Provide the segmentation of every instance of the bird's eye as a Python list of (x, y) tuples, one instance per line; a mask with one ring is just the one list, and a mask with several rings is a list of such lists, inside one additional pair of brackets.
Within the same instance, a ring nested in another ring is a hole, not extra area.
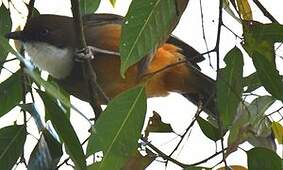
[(43, 36), (47, 36), (49, 34), (49, 30), (48, 29), (44, 29), (39, 33)]

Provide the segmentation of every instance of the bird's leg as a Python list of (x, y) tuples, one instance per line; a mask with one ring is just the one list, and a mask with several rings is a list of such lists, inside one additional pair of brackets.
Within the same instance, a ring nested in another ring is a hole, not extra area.
[(94, 55), (92, 49), (91, 49), (92, 47), (87, 46), (86, 48), (78, 49), (75, 50), (75, 52), (76, 58), (75, 56), (75, 61), (79, 62), (83, 62), (87, 59), (91, 59), (90, 60), (94, 59)]
[(102, 111), (102, 110), (99, 103), (97, 101), (98, 98), (100, 98), (104, 101), (102, 102), (108, 103), (109, 100), (102, 89), (97, 82), (97, 77), (95, 72), (93, 68), (90, 59), (91, 61), (94, 57), (93, 50), (90, 48), (92, 47), (87, 46), (87, 47), (80, 50), (76, 50), (76, 56), (75, 61), (85, 64), (85, 67), (83, 67), (83, 71), (84, 77), (88, 85), (90, 94), (90, 104), (92, 107), (95, 113), (95, 119), (97, 120)]

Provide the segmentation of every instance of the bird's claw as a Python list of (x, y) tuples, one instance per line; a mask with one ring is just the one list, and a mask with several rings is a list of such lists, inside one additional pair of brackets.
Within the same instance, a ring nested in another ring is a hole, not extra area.
[(92, 48), (88, 46), (85, 48), (75, 50), (75, 54), (76, 56), (75, 60), (80, 62), (84, 61), (88, 59), (93, 59), (94, 57), (92, 50)]

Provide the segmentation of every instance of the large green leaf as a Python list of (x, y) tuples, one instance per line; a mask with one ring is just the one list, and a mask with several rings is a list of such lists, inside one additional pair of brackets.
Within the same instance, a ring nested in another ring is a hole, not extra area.
[(253, 61), (253, 63), (257, 71), (257, 77), (259, 78), (266, 90), (276, 98), (283, 101), (283, 85), (282, 78), (279, 74), (278, 70), (276, 69), (275, 58), (274, 43), (279, 41), (283, 41), (283, 26), (275, 23), (269, 24), (262, 24), (254, 21), (250, 21), (243, 24), (244, 28), (244, 32), (245, 42), (244, 47)]
[(262, 148), (253, 148), (247, 152), (248, 160), (248, 169), (251, 170), (282, 170), (282, 167), (283, 163), (281, 158), (274, 152), (268, 149)]
[(230, 126), (235, 117), (236, 111), (240, 101), (241, 101), (242, 91), (242, 85), (243, 63), (243, 59), (241, 51), (236, 47), (235, 47), (225, 56), (224, 60), (226, 64), (225, 68), (219, 70), (219, 73), (217, 78), (216, 87), (217, 104), (218, 112), (220, 113), (220, 117), (223, 122), (224, 126), (225, 127), (226, 127)]
[(0, 129), (0, 165), (1, 169), (11, 169), (15, 164), (18, 159), (21, 155), (23, 151), (24, 144), (26, 139), (26, 130), (24, 126), (22, 125), (15, 125), (6, 127)]
[(197, 117), (197, 121), (202, 131), (205, 135), (206, 136), (210, 139), (214, 141), (216, 141), (220, 139), (223, 135), (221, 135), (220, 131), (221, 130), (210, 123), (199, 116)]
[(82, 14), (85, 15), (85, 14), (94, 13), (96, 11), (100, 4), (101, 0), (80, 0), (80, 6), (81, 10), (80, 8)]
[(3, 4), (0, 7), (0, 40), (0, 61), (3, 61), (7, 56), (9, 52), (9, 49), (7, 47), (9, 43), (7, 39), (3, 37), (4, 35), (11, 31), (12, 23), (9, 10), (8, 8), (7, 10)]
[(22, 85), (20, 72), (19, 71), (15, 73), (10, 77), (6, 80), (0, 84), (0, 117), (7, 113), (8, 112), (13, 108), (19, 104), (19, 103), (22, 99)]
[(93, 154), (99, 151), (103, 151), (103, 159), (100, 163), (96, 163), (91, 167), (94, 169), (104, 169), (106, 170), (115, 168), (118, 169), (122, 168), (122, 167), (128, 159), (131, 156), (135, 153), (138, 146), (138, 140), (141, 135), (141, 131), (144, 123), (144, 119), (146, 111), (146, 99), (144, 87), (139, 86), (125, 92), (118, 96), (113, 99), (108, 105), (105, 111), (102, 113), (95, 126), (95, 129), (90, 137), (89, 142), (87, 148), (87, 155)]
[(69, 120), (66, 115), (52, 98), (45, 93), (41, 92), (39, 92), (40, 95), (43, 101), (45, 106), (46, 114), (50, 119), (60, 138), (64, 143), (66, 149), (77, 169), (86, 169), (85, 155), (84, 154), (82, 147), (78, 138)]
[(40, 169), (41, 170), (56, 169), (56, 166), (60, 160), (61, 156), (63, 155), (62, 146), (50, 133), (47, 129), (43, 129), (41, 136), (36, 146), (32, 152), (29, 159), (28, 166), (28, 170), (36, 170)]
[(165, 41), (172, 30), (172, 26), (176, 20), (176, 8), (174, 0), (133, 0), (130, 6), (122, 27), (122, 32), (120, 45), (121, 63), (121, 75), (123, 76), (129, 67), (139, 61), (145, 56), (155, 51), (159, 44)]

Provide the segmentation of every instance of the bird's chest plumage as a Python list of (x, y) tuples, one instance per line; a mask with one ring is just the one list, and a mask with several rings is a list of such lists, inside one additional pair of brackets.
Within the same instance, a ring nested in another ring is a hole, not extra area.
[(31, 59), (34, 64), (43, 70), (47, 71), (51, 76), (57, 79), (61, 79), (65, 78), (70, 74), (74, 64), (73, 57), (73, 52), (71, 49), (67, 48), (58, 48), (52, 45), (46, 44), (48, 43), (38, 42), (26, 42), (25, 44), (24, 42), (24, 47)]

